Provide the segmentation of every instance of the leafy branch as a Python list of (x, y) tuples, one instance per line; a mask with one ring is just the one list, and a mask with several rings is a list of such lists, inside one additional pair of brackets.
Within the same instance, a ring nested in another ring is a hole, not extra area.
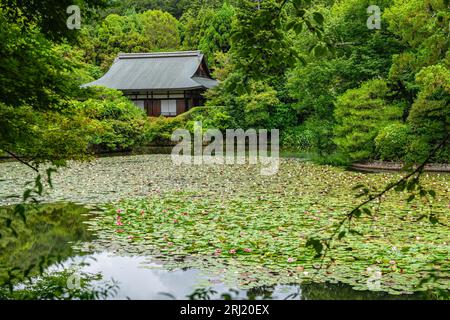
[(39, 170), (38, 166), (34, 166), (30, 163), (24, 160), (18, 156), (14, 153), (10, 151), (6, 150), (4, 150), (4, 151), (16, 160), (27, 166), (33, 170), (33, 171), (38, 172), (39, 172)]
[[(434, 190), (424, 190), (420, 184), (420, 178), (426, 166), (437, 153), (440, 150), (445, 147), (450, 140), (450, 133), (448, 133), (446, 137), (433, 149), (422, 163), (409, 173), (397, 181), (388, 185), (381, 191), (375, 194), (370, 194), (369, 188), (364, 188), (362, 193), (358, 197), (366, 195), (369, 197), (344, 216), (344, 218), (340, 220), (331, 236), (326, 239), (320, 239), (313, 237), (309, 238), (306, 243), (306, 246), (311, 247), (316, 251), (316, 257), (321, 258), (321, 267), (323, 264), (324, 260), (328, 253), (332, 248), (332, 243), (336, 236), (339, 240), (346, 236), (348, 230), (343, 230), (343, 227), (348, 223), (349, 225), (354, 218), (359, 218), (362, 214), (373, 215), (370, 209), (365, 206), (376, 200), (380, 200), (387, 193), (392, 190), (400, 192), (405, 190), (405, 189), (411, 192), (418, 188), (419, 192), (419, 195), (423, 197), (429, 195), (434, 198), (436, 194)], [(430, 222), (434, 224), (439, 222), (435, 215), (431, 213), (429, 217)], [(415, 198), (415, 194), (411, 194), (407, 200), (409, 202)], [(349, 228), (348, 232), (352, 234), (360, 234), (356, 231)], [(412, 168), (411, 164), (404, 166), (403, 170), (407, 170)], [(353, 189), (357, 189), (363, 187), (363, 185), (358, 185)]]
[[(44, 181), (42, 175), (39, 170), (39, 165), (34, 165), (24, 160), (12, 152), (5, 150), (5, 152), (11, 155), (16, 160), (30, 168), (34, 171), (38, 173), (34, 180), (26, 183), (26, 185), (31, 185), (29, 184), (34, 183), (32, 187), (29, 187), (24, 190), (22, 197), (22, 202), (14, 206), (13, 213), (13, 217), (20, 216), (20, 217), (25, 225), (27, 221), (26, 216), (26, 204), (30, 201), (35, 205), (39, 203), (38, 197), (42, 197), (44, 190), (44, 183), (48, 184), (50, 188), (53, 188), (51, 174), (57, 171), (55, 168), (51, 167), (45, 170), (46, 177)], [(4, 226), (11, 231), (12, 234), (17, 237), (19, 235), (12, 224), (12, 217), (8, 216), (0, 216), (0, 219), (4, 221)], [(2, 237), (2, 233), (0, 231), (0, 238)], [(14, 197), (19, 197), (17, 196), (11, 196)]]

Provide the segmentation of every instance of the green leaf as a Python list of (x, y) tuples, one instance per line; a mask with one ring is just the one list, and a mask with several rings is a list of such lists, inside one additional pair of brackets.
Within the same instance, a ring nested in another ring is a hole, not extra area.
[(361, 209), (356, 209), (352, 212), (353, 216), (354, 216), (358, 218), (360, 217), (362, 213)]
[(23, 204), (19, 204), (15, 206), (14, 214), (16, 214), (20, 215), (20, 216), (25, 224), (26, 224), (26, 217), (25, 213), (26, 209), (24, 205)]
[(49, 168), (46, 170), (48, 185), (49, 183), (50, 188), (53, 188), (52, 179), (51, 177), (52, 173), (57, 172), (58, 171), (54, 168)]
[(429, 220), (433, 225), (439, 223), (439, 221), (435, 215), (430, 215)]
[(322, 14), (318, 12), (314, 12), (313, 15), (314, 20), (320, 25), (322, 25), (324, 21), (324, 18)]
[(323, 250), (323, 245), (321, 241), (317, 239), (313, 238), (311, 238), (306, 242), (306, 246), (309, 247), (313, 247), (316, 253), (316, 257), (320, 257)]
[(306, 13), (307, 12), (303, 9), (299, 9), (301, 10), (297, 10), (296, 15), (299, 17), (303, 17)]
[(302, 32), (303, 28), (303, 23), (297, 23), (294, 28), (295, 32), (298, 34), (300, 34)]
[(400, 192), (404, 191), (406, 187), (406, 183), (405, 181), (401, 181), (394, 189), (395, 191)]
[(35, 180), (35, 185), (37, 189), (36, 193), (39, 195), (42, 195), (43, 187), (41, 179), (42, 179), (40, 174), (38, 175), (37, 176)]
[(27, 189), (26, 191), (25, 189), (23, 196), (23, 200), (24, 202), (28, 200), (30, 197), (32, 191), (31, 189)]
[(297, 21), (293, 20), (289, 22), (288, 22), (285, 27), (286, 30), (290, 30), (297, 26)]
[(320, 45), (317, 45), (314, 49), (314, 53), (315, 57), (322, 57), (326, 55), (327, 54), (327, 50), (324, 46), (319, 44)]
[(348, 231), (350, 232), (348, 233), (354, 234), (352, 235), (357, 235), (361, 236), (364, 235), (360, 232), (356, 230), (352, 229)]

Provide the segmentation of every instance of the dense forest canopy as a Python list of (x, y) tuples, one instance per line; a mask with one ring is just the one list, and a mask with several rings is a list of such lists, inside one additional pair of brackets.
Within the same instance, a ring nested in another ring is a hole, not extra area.
[[(273, 0), (199, 0), (195, 1), (175, 0), (94, 0), (76, 1), (82, 11), (82, 30), (65, 29), (66, 7), (74, 1), (29, 1), (1, 0), (0, 5), (0, 80), (0, 149), (14, 155), (30, 158), (36, 162), (52, 161), (62, 165), (66, 159), (80, 159), (95, 149), (124, 150), (140, 145), (167, 140), (174, 128), (181, 127), (192, 128), (193, 121), (203, 120), (205, 128), (280, 128), (282, 148), (309, 153), (318, 161), (337, 164), (372, 160), (421, 161), (450, 132), (450, 38), (449, 33), (450, 9), (448, 0), (377, 0), (381, 15), (381, 29), (367, 28), (369, 0), (293, 0), (289, 1)], [(214, 75), (220, 80), (220, 85), (207, 93), (207, 108), (195, 108), (187, 114), (173, 119), (149, 119), (117, 91), (102, 89), (80, 89), (80, 85), (100, 77), (109, 67), (119, 52), (175, 51), (173, 50), (203, 50)], [(450, 150), (447, 145), (432, 160), (438, 162), (449, 162)]]

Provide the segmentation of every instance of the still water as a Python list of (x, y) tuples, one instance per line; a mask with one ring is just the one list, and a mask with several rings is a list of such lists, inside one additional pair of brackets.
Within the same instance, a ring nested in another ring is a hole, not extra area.
[[(87, 229), (86, 221), (90, 218), (89, 210), (81, 206), (72, 204), (52, 204), (29, 210), (26, 225), (21, 221), (14, 220), (12, 224), (17, 234), (4, 230), (0, 242), (0, 299), (51, 299), (55, 298), (84, 299), (418, 299), (432, 298), (426, 294), (402, 296), (391, 296), (383, 293), (354, 291), (347, 286), (336, 284), (323, 284), (263, 286), (245, 290), (238, 285), (231, 287), (224, 284), (219, 277), (194, 268), (168, 268), (154, 257), (135, 255), (121, 255), (106, 249), (80, 252), (77, 248), (82, 247), (86, 248), (95, 239), (95, 235)], [(1, 216), (12, 215), (11, 208), (0, 207)], [(90, 292), (98, 292), (91, 296)]]

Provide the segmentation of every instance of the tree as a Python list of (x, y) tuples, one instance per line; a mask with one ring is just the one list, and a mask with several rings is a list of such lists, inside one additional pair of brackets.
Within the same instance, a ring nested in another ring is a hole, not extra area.
[[(322, 7), (318, 8), (325, 18), (324, 27), (324, 37), (334, 45), (334, 54), (327, 54), (323, 56), (317, 56), (311, 49), (322, 40), (311, 36), (307, 30), (303, 31), (300, 37), (295, 38), (295, 48), (308, 63), (298, 63), (288, 74), (288, 87), (290, 96), (296, 100), (295, 104), (299, 112), (301, 121), (311, 117), (321, 118), (333, 122), (333, 111), (336, 98), (347, 90), (356, 88), (363, 82), (376, 77), (387, 77), (392, 61), (392, 55), (401, 51), (402, 47), (391, 32), (387, 32), (386, 26), (382, 24), (382, 30), (371, 30), (367, 28), (366, 23), (368, 17), (367, 8), (373, 3), (368, 0), (345, 0), (334, 3), (330, 8)], [(390, 0), (376, 2), (382, 11), (390, 4)]]
[(389, 88), (384, 80), (372, 80), (363, 84), (360, 88), (348, 90), (341, 96), (337, 99), (335, 113), (337, 123), (334, 129), (335, 138), (334, 140), (340, 151), (346, 155), (353, 161), (367, 160), (375, 158), (375, 146), (374, 139), (378, 134), (380, 129), (394, 120), (400, 119), (402, 114), (402, 106), (397, 104), (391, 104), (389, 101)]
[(189, 10), (197, 12), (206, 7), (215, 9), (220, 7), (224, 1), (222, 0), (110, 0), (107, 8), (101, 12), (103, 17), (105, 17), (110, 14), (126, 15), (130, 13), (130, 12), (139, 13), (150, 10), (161, 10), (169, 13), (178, 19)]
[(18, 0), (1, 0), (0, 7), (4, 19), (11, 23), (18, 25), (22, 28), (35, 27), (39, 28), (46, 37), (52, 40), (60, 41), (66, 39), (75, 40), (77, 37), (77, 32), (67, 28), (67, 19), (69, 15), (65, 12), (70, 5), (78, 5), (81, 9), (83, 21), (87, 20), (94, 13), (95, 9), (106, 7), (106, 0), (30, 0), (26, 1)]
[(445, 59), (448, 67), (450, 52), (449, 54), (450, 41), (448, 34), (450, 19), (449, 0), (410, 0), (404, 1), (398, 0), (394, 0), (392, 5), (387, 9), (383, 16), (387, 21), (389, 31), (395, 34), (406, 47), (403, 52), (393, 56), (393, 64), (390, 70), (389, 79), (392, 83), (396, 85), (396, 89), (402, 97), (408, 100), (411, 106), (418, 92), (419, 88), (416, 82), (416, 76), (421, 69), (439, 63)]
[(257, 2), (247, 0), (243, 0), (237, 8), (236, 19), (233, 25), (232, 46), (231, 51), (233, 64), (236, 72), (240, 72), (243, 76), (243, 82), (240, 84), (245, 86), (246, 82), (251, 79), (258, 80), (263, 78), (267, 81), (276, 81), (279, 77), (283, 75), (287, 67), (295, 61), (295, 54), (292, 49), (290, 43), (283, 30), (282, 19), (283, 15), (281, 2), (273, 0), (265, 0)]
[(85, 119), (85, 127), (88, 133), (90, 149), (98, 152), (105, 151), (119, 151), (130, 150), (134, 147), (142, 144), (146, 137), (147, 127), (147, 117), (143, 110), (138, 108), (127, 98), (119, 91), (102, 87), (95, 87), (90, 89), (92, 93), (89, 98), (83, 101), (73, 101), (71, 106), (73, 114), (77, 114)]
[[(413, 145), (410, 148), (411, 157), (416, 161), (420, 161), (426, 158), (433, 148), (441, 142), (450, 132), (450, 71), (448, 67), (442, 64), (439, 64), (424, 68), (417, 74), (416, 78), (419, 88), (418, 96), (411, 108), (407, 123), (410, 124), (415, 137)], [(450, 162), (450, 148), (448, 145), (441, 149), (433, 160), (439, 162)]]
[(80, 42), (80, 46), (86, 53), (86, 60), (91, 63), (98, 65), (105, 71), (109, 68), (111, 64), (119, 52), (124, 52), (131, 53), (136, 52), (165, 51), (176, 50), (179, 48), (180, 40), (178, 29), (178, 21), (169, 13), (158, 10), (152, 10), (137, 14), (136, 13), (125, 16), (120, 16), (116, 14), (112, 14), (106, 17), (98, 27), (86, 26), (82, 31)]
[(215, 56), (220, 53), (225, 53), (229, 51), (230, 47), (231, 28), (235, 13), (234, 7), (225, 2), (221, 8), (215, 10), (209, 7), (203, 8), (198, 11), (191, 9), (186, 12), (181, 18), (180, 25), (183, 49), (190, 50), (201, 50), (206, 56), (210, 66), (215, 66)]
[(19, 155), (32, 159), (35, 163), (44, 162), (49, 160), (60, 165), (66, 159), (81, 158), (85, 152), (87, 145), (84, 139), (82, 121), (78, 116), (69, 114), (64, 111), (71, 99), (82, 94), (79, 86), (82, 79), (72, 73), (75, 67), (75, 62), (70, 61), (65, 55), (67, 47), (56, 46), (44, 37), (36, 27), (30, 26), (25, 30), (16, 24), (9, 23), (0, 10), (0, 27), (2, 31), (0, 35), (0, 80), (2, 84), (0, 91), (0, 149), (15, 156)]

